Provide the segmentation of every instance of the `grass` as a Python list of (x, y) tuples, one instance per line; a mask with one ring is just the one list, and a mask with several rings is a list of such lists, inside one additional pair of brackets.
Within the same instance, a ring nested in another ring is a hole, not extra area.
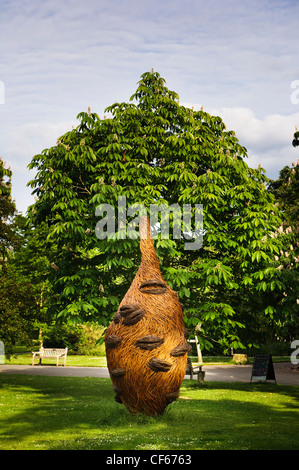
[(262, 450), (299, 450), (299, 387), (268, 384), (219, 383), (209, 382), (199, 389), (196, 381), (184, 381), (180, 391), (180, 398), (169, 406), (163, 416), (149, 417), (138, 415), (130, 415), (124, 407), (114, 401), (114, 393), (109, 379), (14, 375), (0, 374), (0, 449), (5, 450), (151, 450), (208, 450), (235, 450), (239, 449)]
[[(75, 355), (67, 354), (67, 366), (86, 367), (107, 367), (106, 356), (91, 356)], [(24, 353), (19, 353), (15, 356), (11, 356), (10, 360), (5, 361), (6, 364), (15, 365), (31, 365), (32, 361), (32, 352), (22, 352)], [(216, 365), (233, 364), (232, 357), (230, 356), (203, 356), (203, 361), (206, 366), (211, 365)], [(274, 362), (286, 362), (290, 361), (290, 357), (284, 357), (274, 356), (272, 358)], [(56, 364), (56, 359), (51, 358), (49, 359), (43, 359), (42, 364), (46, 365), (49, 364)], [(197, 361), (197, 356), (191, 357), (193, 363), (196, 365)], [(251, 364), (253, 363), (253, 357), (248, 357), (248, 363)], [(38, 363), (38, 359), (36, 359), (36, 363)], [(62, 360), (59, 361), (62, 363)]]
[[(70, 355), (68, 353), (66, 364), (67, 366), (82, 367), (106, 367), (107, 365), (106, 356), (92, 356)], [(10, 360), (5, 359), (5, 364), (10, 365), (32, 365), (32, 354), (30, 353), (19, 354), (19, 355), (15, 357), (11, 356)], [(42, 365), (56, 364), (56, 358), (42, 358)], [(35, 364), (38, 364), (39, 360), (36, 356), (35, 360)], [(59, 364), (63, 364), (63, 359), (60, 359)]]

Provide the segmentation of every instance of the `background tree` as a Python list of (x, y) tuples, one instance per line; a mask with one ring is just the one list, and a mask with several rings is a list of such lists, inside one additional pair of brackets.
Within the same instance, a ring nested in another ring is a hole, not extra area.
[[(110, 117), (102, 119), (95, 113), (79, 113), (79, 126), (58, 139), (57, 145), (34, 157), (28, 168), (37, 170), (35, 178), (29, 183), (38, 199), (28, 212), (37, 232), (40, 223), (48, 223), (47, 244), (57, 243), (57, 249), (53, 258), (52, 282), (55, 295), (51, 307), (57, 318), (67, 319), (75, 322), (93, 318), (107, 325), (130, 284), (140, 261), (139, 240), (124, 239), (118, 230), (114, 238), (99, 240), (95, 234), (96, 223), (95, 208), (103, 202), (117, 206), (118, 196), (126, 196), (127, 207), (134, 203), (142, 203), (148, 208), (153, 204), (202, 204), (204, 208), (204, 237), (202, 249), (195, 251), (185, 251), (184, 240), (159, 239), (155, 243), (165, 279), (178, 293), (185, 306), (185, 323), (191, 330), (201, 322), (201, 342), (206, 349), (217, 343), (223, 352), (263, 338), (266, 328), (275, 325), (273, 305), (274, 292), (279, 292), (283, 288), (274, 262), (282, 247), (281, 238), (275, 235), (281, 223), (280, 213), (273, 195), (264, 187), (268, 180), (262, 168), (252, 169), (245, 163), (246, 150), (239, 142), (233, 131), (228, 131), (220, 117), (180, 106), (177, 94), (166, 87), (164, 79), (154, 71), (142, 75), (136, 91), (128, 103), (115, 103), (106, 110)], [(119, 216), (116, 212), (116, 228)]]
[(48, 308), (50, 304), (49, 300), (52, 293), (50, 279), (50, 273), (52, 270), (49, 259), (55, 248), (55, 243), (49, 247), (45, 247), (44, 241), (48, 233), (48, 228), (46, 224), (40, 224), (38, 231), (38, 237), (36, 230), (31, 225), (29, 220), (18, 213), (14, 218), (12, 225), (20, 241), (9, 258), (9, 264), (10, 270), (14, 273), (14, 277), (19, 280), (23, 279), (30, 287), (36, 309), (36, 317), (33, 323), (35, 330), (39, 330), (39, 334), (40, 348), (43, 344), (43, 338), (42, 333), (47, 324), (52, 324), (52, 318), (49, 314)]
[(294, 134), (292, 144), (294, 147), (299, 146), (299, 131), (297, 130), (297, 126), (296, 128), (296, 132)]
[(16, 211), (15, 205), (11, 197), (11, 179), (12, 173), (10, 168), (5, 168), (5, 161), (4, 163), (1, 156), (0, 159), (0, 268), (2, 275), (6, 270), (7, 256), (9, 252), (17, 240), (15, 236), (14, 232), (11, 227), (10, 223)]
[(26, 344), (31, 344), (34, 329), (33, 325), (38, 312), (36, 303), (31, 284), (27, 277), (21, 276), (14, 269), (11, 263), (15, 251), (21, 243), (21, 239), (20, 235), (16, 229), (15, 218), (17, 214), (15, 204), (11, 198), (11, 181), (12, 173), (10, 168), (5, 168), (5, 164), (0, 157), (0, 339), (4, 342), (6, 357), (10, 356), (17, 341), (21, 341)]
[(289, 341), (298, 338), (299, 330), (299, 277), (298, 273), (299, 263), (299, 239), (298, 235), (299, 231), (299, 160), (292, 162), (292, 167), (286, 166), (280, 171), (279, 178), (275, 181), (270, 182), (269, 189), (274, 195), (278, 205), (282, 212), (283, 218), (283, 222), (279, 229), (279, 236), (282, 238), (283, 248), (275, 259), (283, 289), (277, 299), (276, 313), (278, 316), (280, 324), (280, 335)]

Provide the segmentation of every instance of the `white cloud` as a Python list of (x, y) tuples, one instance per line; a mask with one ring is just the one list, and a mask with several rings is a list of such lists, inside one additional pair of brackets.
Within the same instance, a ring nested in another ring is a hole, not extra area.
[(34, 122), (19, 126), (18, 129), (10, 130), (6, 137), (7, 144), (2, 149), (6, 160), (7, 166), (11, 166), (13, 174), (12, 181), (12, 196), (16, 199), (17, 209), (25, 214), (28, 206), (33, 203), (33, 198), (31, 195), (31, 189), (26, 186), (29, 181), (34, 178), (35, 172), (26, 168), (31, 161), (33, 156), (41, 152), (43, 149), (51, 147), (56, 144), (57, 138), (72, 129), (72, 125), (78, 126), (78, 122), (59, 122), (55, 123), (45, 122)]
[(7, 137), (7, 146), (3, 151), (8, 155), (12, 155), (14, 159), (8, 161), (14, 171), (24, 170), (31, 160), (34, 155), (41, 152), (45, 148), (51, 147), (56, 144), (57, 138), (72, 128), (72, 125), (76, 125), (79, 123), (73, 122), (63, 122), (51, 123), (47, 122), (31, 123), (25, 124), (20, 126), (17, 131), (10, 131)]
[(263, 118), (258, 118), (252, 110), (247, 108), (220, 108), (211, 110), (212, 114), (219, 114), (227, 125), (236, 131), (239, 138), (243, 141), (245, 146), (249, 145), (254, 148), (267, 149), (276, 148), (284, 144), (290, 143), (294, 132), (296, 123), (299, 125), (299, 112), (288, 116), (277, 114), (268, 115)]
[[(276, 179), (281, 169), (286, 165), (291, 165), (292, 161), (298, 158), (298, 149), (292, 146), (293, 135), (295, 131), (295, 126), (299, 126), (299, 112), (286, 116), (278, 114), (274, 114), (268, 115), (263, 118), (258, 118), (252, 109), (235, 107), (233, 108), (221, 108), (215, 109), (205, 108), (205, 110), (212, 115), (221, 117), (228, 130), (234, 130), (239, 141), (242, 146), (246, 147), (248, 154), (248, 165), (255, 168), (260, 162), (270, 178)], [(200, 109), (202, 105), (186, 103), (182, 104), (190, 108), (194, 105), (194, 109)]]
[(276, 179), (281, 169), (286, 165), (291, 165), (292, 160), (297, 159), (298, 151), (292, 145), (293, 135), (295, 131), (295, 126), (299, 124), (299, 112), (289, 115), (272, 114), (268, 115), (263, 118), (258, 118), (252, 110), (241, 108), (235, 108), (231, 109), (226, 108), (218, 110), (217, 114), (221, 116), (227, 127), (234, 130), (241, 144), (247, 148), (249, 158), (248, 163), (255, 168), (260, 162), (270, 178)]

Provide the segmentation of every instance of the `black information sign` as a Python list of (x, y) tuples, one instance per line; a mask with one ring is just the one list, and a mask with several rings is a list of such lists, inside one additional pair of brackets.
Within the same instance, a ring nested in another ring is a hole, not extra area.
[(266, 355), (255, 355), (254, 360), (254, 362), (252, 370), (251, 381), (254, 380), (264, 381), (269, 380), (275, 380), (276, 383), (276, 381), (275, 374), (273, 365), (272, 356), (268, 354), (268, 355), (264, 354)]

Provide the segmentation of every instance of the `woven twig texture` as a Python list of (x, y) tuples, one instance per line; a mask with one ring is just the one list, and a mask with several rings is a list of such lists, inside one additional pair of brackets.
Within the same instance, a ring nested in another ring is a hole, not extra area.
[(163, 413), (167, 405), (178, 397), (180, 387), (186, 371), (187, 356), (189, 349), (184, 333), (183, 312), (177, 295), (165, 282), (160, 271), (159, 263), (151, 237), (149, 219), (145, 217), (141, 219), (140, 230), (140, 237), (141, 263), (132, 284), (121, 302), (112, 322), (108, 327), (105, 337), (107, 360), (108, 367), (116, 395), (116, 401), (124, 404), (131, 413), (143, 413), (147, 415), (154, 415)]

